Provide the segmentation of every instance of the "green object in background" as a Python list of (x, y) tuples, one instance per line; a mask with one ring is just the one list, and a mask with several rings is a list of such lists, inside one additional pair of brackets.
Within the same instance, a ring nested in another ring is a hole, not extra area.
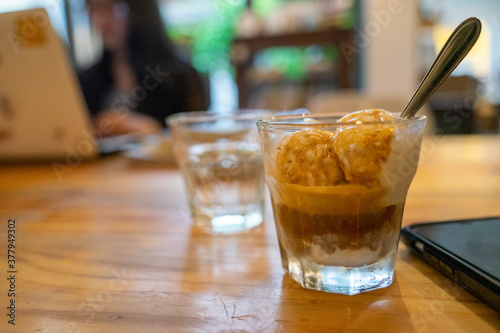
[(230, 48), (231, 42), (234, 36), (234, 25), (238, 17), (245, 7), (245, 1), (237, 0), (215, 0), (214, 6), (215, 15), (208, 20), (200, 22), (194, 25), (169, 27), (169, 34), (176, 44), (183, 44), (187, 45), (191, 52), (192, 62), (196, 69), (203, 73), (207, 73), (211, 70), (213, 66), (221, 66), (228, 67), (230, 60)]
[(268, 15), (273, 12), (278, 8), (281, 3), (287, 2), (289, 1), (283, 0), (252, 0), (252, 10), (258, 15), (263, 17)]
[(339, 55), (338, 49), (333, 46), (310, 45), (306, 47), (280, 47), (270, 48), (264, 51), (257, 57), (256, 66), (263, 70), (273, 70), (277, 71), (287, 79), (294, 81), (299, 81), (307, 77), (308, 73), (307, 72), (308, 66), (320, 63), (321, 62), (333, 64), (337, 62)]
[[(230, 49), (231, 43), (234, 37), (234, 26), (238, 18), (246, 7), (246, 0), (213, 0), (215, 14), (212, 18), (194, 25), (184, 26), (172, 26), (168, 29), (170, 37), (178, 44), (187, 45), (191, 53), (192, 62), (196, 69), (203, 73), (207, 73), (215, 67), (222, 67), (229, 68), (233, 71), (230, 65)], [(254, 0), (252, 3), (252, 9), (259, 15), (264, 16), (269, 14), (276, 9), (283, 0)]]

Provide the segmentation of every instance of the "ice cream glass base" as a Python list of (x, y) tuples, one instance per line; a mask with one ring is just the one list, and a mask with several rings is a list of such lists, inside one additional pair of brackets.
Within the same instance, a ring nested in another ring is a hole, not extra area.
[[(414, 119), (400, 119), (396, 117), (380, 121), (372, 119), (345, 124), (339, 123), (340, 115), (294, 115), (266, 119), (258, 123), (260, 132), (267, 184), (269, 188), (283, 267), (293, 279), (305, 288), (350, 295), (388, 286), (392, 283), (404, 206), (408, 189), (417, 168), (425, 117)], [(339, 173), (331, 172), (339, 164)], [(359, 156), (362, 160), (348, 160)], [(374, 155), (380, 162), (375, 163)]]
[(305, 288), (342, 294), (351, 295), (389, 286), (392, 282), (396, 256), (396, 251), (386, 257), (372, 264), (359, 267), (337, 266), (321, 265), (306, 259), (301, 260), (293, 257), (286, 257), (287, 267), (284, 267), (288, 272), (291, 277)]

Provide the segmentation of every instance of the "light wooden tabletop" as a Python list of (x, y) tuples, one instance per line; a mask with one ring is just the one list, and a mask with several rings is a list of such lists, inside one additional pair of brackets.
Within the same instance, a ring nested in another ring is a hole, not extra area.
[[(72, 163), (59, 178), (50, 165), (0, 166), (0, 332), (330, 332), (343, 331), (368, 332), (495, 332), (500, 330), (500, 315), (414, 256), (401, 243), (396, 266), (395, 280), (390, 287), (354, 296), (337, 295), (304, 289), (284, 274), (281, 265), (277, 240), (270, 209), (263, 225), (244, 235), (220, 236), (206, 235), (191, 227), (186, 213), (184, 191), (179, 172), (175, 168), (133, 164), (118, 155), (87, 164)], [(421, 164), (409, 192), (403, 224), (431, 221), (500, 215), (500, 136), (444, 137), (424, 140)], [(12, 283), (7, 278), (9, 219), (15, 219), (15, 297), (7, 296)], [(10, 309), (10, 299), (15, 299), (15, 326), (8, 324)]]

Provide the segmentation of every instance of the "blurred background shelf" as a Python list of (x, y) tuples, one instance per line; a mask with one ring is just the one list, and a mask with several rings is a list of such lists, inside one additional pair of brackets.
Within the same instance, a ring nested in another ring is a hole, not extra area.
[[(260, 36), (248, 38), (237, 38), (233, 40), (231, 53), (236, 75), (236, 82), (238, 89), (239, 107), (249, 107), (249, 92), (253, 83), (252, 76), (255, 78), (256, 75), (249, 75), (254, 65), (254, 60), (257, 54), (265, 49), (277, 47), (305, 47), (313, 45), (331, 45), (338, 49), (343, 45), (353, 45), (355, 33), (353, 29), (331, 28), (323, 30), (300, 32), (285, 34)], [(321, 79), (329, 76), (338, 83), (337, 87), (344, 89), (358, 88), (359, 64), (357, 55), (348, 57), (340, 52), (337, 58), (337, 63), (335, 67), (323, 66), (319, 71), (316, 65), (316, 71), (311, 70), (307, 71), (307, 81), (314, 81), (315, 77)]]

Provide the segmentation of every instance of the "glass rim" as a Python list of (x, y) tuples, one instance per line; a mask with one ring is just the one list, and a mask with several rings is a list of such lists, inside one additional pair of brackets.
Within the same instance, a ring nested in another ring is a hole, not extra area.
[[(292, 128), (300, 128), (304, 127), (311, 128), (333, 128), (348, 125), (365, 126), (369, 125), (405, 123), (417, 123), (427, 119), (426, 115), (420, 115), (410, 118), (399, 118), (400, 113), (390, 112), (394, 116), (393, 120), (362, 122), (361, 124), (355, 123), (339, 123), (338, 120), (342, 117), (352, 113), (353, 112), (338, 112), (336, 113), (321, 113), (315, 114), (309, 113), (282, 115), (275, 115), (258, 120), (257, 125), (259, 128), (266, 129), (270, 127), (278, 127), (283, 128), (287, 127)], [(338, 121), (320, 122), (317, 123), (313, 122), (303, 122), (299, 123), (293, 120), (307, 119), (305, 118), (336, 118)]]
[(270, 115), (274, 112), (273, 111), (264, 109), (236, 109), (229, 112), (206, 111), (192, 111), (175, 113), (166, 117), (165, 120), (167, 124), (171, 125), (197, 123), (205, 122), (228, 119), (239, 120), (251, 120), (253, 119), (258, 120)]

